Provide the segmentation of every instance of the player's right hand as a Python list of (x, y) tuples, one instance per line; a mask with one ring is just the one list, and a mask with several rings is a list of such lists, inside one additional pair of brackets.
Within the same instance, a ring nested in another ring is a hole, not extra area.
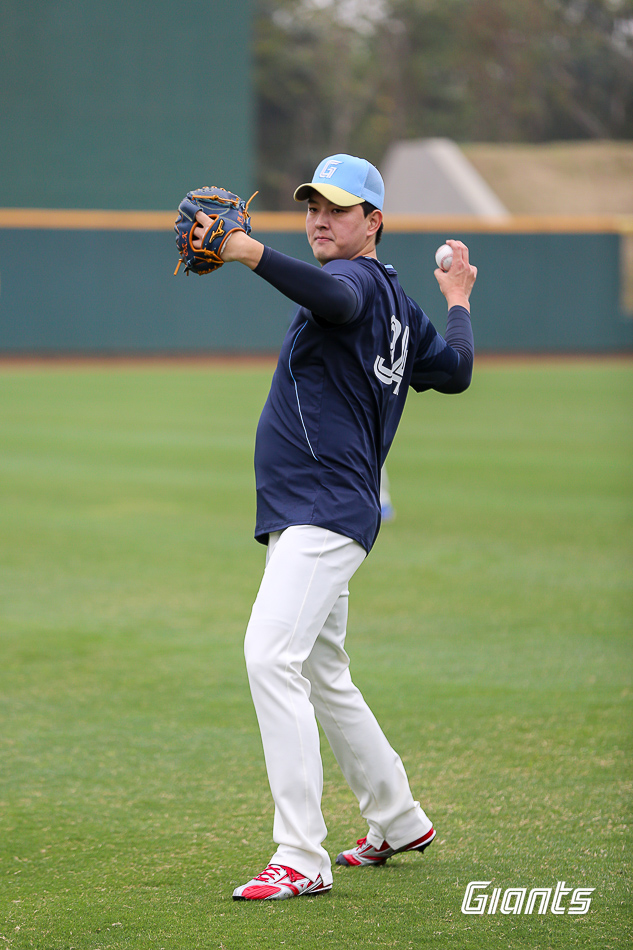
[(477, 268), (469, 262), (469, 249), (463, 242), (451, 239), (445, 241), (453, 249), (453, 260), (448, 272), (438, 268), (433, 272), (442, 292), (446, 298), (449, 309), (453, 306), (463, 306), (469, 310), (469, 298), (477, 276)]

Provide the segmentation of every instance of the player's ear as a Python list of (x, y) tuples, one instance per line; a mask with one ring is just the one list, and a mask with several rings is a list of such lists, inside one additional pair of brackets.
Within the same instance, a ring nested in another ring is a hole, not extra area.
[(375, 209), (367, 216), (368, 232), (368, 236), (376, 235), (383, 221), (383, 217), (382, 213), (379, 209)]

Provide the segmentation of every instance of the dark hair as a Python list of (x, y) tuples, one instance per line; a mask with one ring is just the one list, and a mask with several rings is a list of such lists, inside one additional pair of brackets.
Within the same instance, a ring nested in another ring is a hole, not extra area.
[[(374, 205), (367, 201), (364, 201), (361, 206), (363, 210), (365, 218), (369, 216), (374, 210), (378, 210)], [(384, 225), (382, 221), (380, 226), (375, 236), (375, 241), (376, 247), (380, 242), (382, 236)]]

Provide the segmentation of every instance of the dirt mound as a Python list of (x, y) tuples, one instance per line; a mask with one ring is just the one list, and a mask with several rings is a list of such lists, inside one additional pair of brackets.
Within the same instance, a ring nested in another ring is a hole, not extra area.
[(461, 146), (464, 153), (512, 214), (633, 214), (633, 142), (590, 141), (537, 144), (474, 144)]

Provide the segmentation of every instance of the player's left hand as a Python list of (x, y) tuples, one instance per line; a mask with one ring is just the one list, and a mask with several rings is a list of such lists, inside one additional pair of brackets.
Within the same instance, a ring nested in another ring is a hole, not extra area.
[(477, 276), (477, 268), (469, 262), (469, 249), (463, 242), (451, 239), (445, 241), (453, 249), (453, 259), (448, 272), (438, 268), (433, 272), (446, 299), (449, 308), (458, 305), (469, 309), (469, 298)]

